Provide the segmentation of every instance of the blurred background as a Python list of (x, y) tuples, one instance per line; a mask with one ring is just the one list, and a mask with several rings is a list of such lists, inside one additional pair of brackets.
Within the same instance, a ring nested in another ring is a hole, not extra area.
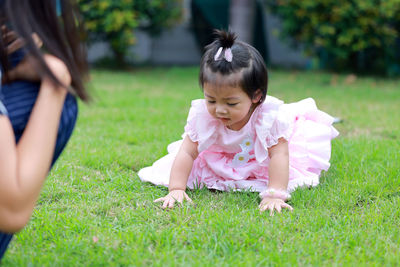
[(311, 69), (320, 69), (361, 74), (377, 74), (387, 76), (400, 76), (400, 0), (237, 0), (97, 0), (79, 0), (79, 5), (88, 31), (89, 53), (89, 61), (96, 66), (125, 67), (148, 65), (198, 65), (204, 46), (213, 40), (212, 29), (230, 29), (238, 34), (240, 39), (254, 45), (260, 52), (269, 66), (282, 68)]

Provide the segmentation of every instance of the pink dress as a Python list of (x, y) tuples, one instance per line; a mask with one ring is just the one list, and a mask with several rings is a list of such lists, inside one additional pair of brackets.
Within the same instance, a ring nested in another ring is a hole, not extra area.
[[(288, 140), (289, 152), (289, 179), (288, 190), (292, 191), (300, 186), (316, 186), (319, 182), (319, 176), (322, 170), (328, 170), (331, 151), (331, 140), (338, 135), (338, 131), (332, 126), (333, 118), (329, 115), (317, 109), (315, 102), (310, 98), (294, 103), (286, 104), (274, 97), (267, 96), (265, 102), (257, 107), (244, 127), (238, 131), (231, 130), (225, 127), (221, 121), (214, 118), (208, 113), (204, 99), (194, 100), (190, 109), (184, 135), (188, 135), (191, 140), (198, 143), (199, 156), (194, 162), (187, 184), (190, 189), (204, 187), (220, 190), (239, 190), (243, 189), (260, 192), (264, 191), (268, 184), (268, 167), (269, 163), (268, 148), (277, 144), (280, 137)], [(141, 169), (138, 174), (141, 180), (160, 185), (168, 186), (171, 168), (182, 141), (181, 140), (168, 145), (168, 154), (155, 162), (152, 166)]]

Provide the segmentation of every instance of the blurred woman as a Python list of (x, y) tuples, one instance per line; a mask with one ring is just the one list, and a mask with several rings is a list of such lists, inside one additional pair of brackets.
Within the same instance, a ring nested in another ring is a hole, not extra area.
[(47, 174), (67, 143), (75, 125), (77, 114), (76, 96), (85, 101), (89, 99), (84, 83), (88, 72), (85, 47), (80, 43), (81, 31), (78, 14), (71, 0), (44, 0), (40, 1), (20, 0), (0, 0), (0, 22), (1, 26), (0, 43), (0, 52), (2, 84), (0, 88), (0, 259), (1, 259), (14, 233), (22, 229), (28, 222)]

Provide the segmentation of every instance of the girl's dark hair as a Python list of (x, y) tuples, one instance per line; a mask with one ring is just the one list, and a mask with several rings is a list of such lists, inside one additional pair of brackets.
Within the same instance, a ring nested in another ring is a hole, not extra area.
[[(251, 99), (259, 88), (262, 93), (262, 97), (260, 102), (264, 101), (267, 93), (268, 81), (268, 75), (266, 66), (262, 57), (258, 51), (249, 44), (236, 40), (236, 35), (233, 33), (220, 30), (215, 30), (216, 39), (210, 44), (205, 47), (205, 52), (201, 60), (200, 67), (199, 82), (202, 89), (205, 83), (211, 83), (228, 84), (231, 86), (240, 86)], [(216, 60), (214, 58), (220, 48), (221, 46), (224, 50), (230, 48), (233, 56), (231, 62), (223, 58), (223, 56)]]
[[(81, 41), (83, 37), (83, 30), (80, 17), (76, 7), (72, 0), (0, 0), (1, 5), (0, 8), (1, 26), (5, 23), (23, 39), (25, 43), (25, 52), (33, 56), (36, 60), (38, 64), (38, 71), (40, 75), (47, 75), (57, 84), (62, 85), (53, 74), (44, 61), (42, 52), (36, 46), (32, 38), (32, 33), (36, 33), (42, 41), (44, 50), (63, 61), (66, 65), (71, 75), (72, 81), (72, 91), (84, 101), (89, 100), (89, 96), (85, 88), (84, 83), (88, 74), (88, 69), (86, 48)], [(0, 37), (0, 59), (3, 67), (7, 72), (7, 56), (4, 43)], [(61, 10), (60, 18), (56, 13)]]

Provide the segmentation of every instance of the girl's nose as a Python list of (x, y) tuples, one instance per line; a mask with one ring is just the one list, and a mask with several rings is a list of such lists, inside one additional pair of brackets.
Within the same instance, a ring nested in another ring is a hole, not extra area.
[(226, 110), (223, 105), (216, 105), (216, 113), (219, 114), (225, 114), (226, 112)]

